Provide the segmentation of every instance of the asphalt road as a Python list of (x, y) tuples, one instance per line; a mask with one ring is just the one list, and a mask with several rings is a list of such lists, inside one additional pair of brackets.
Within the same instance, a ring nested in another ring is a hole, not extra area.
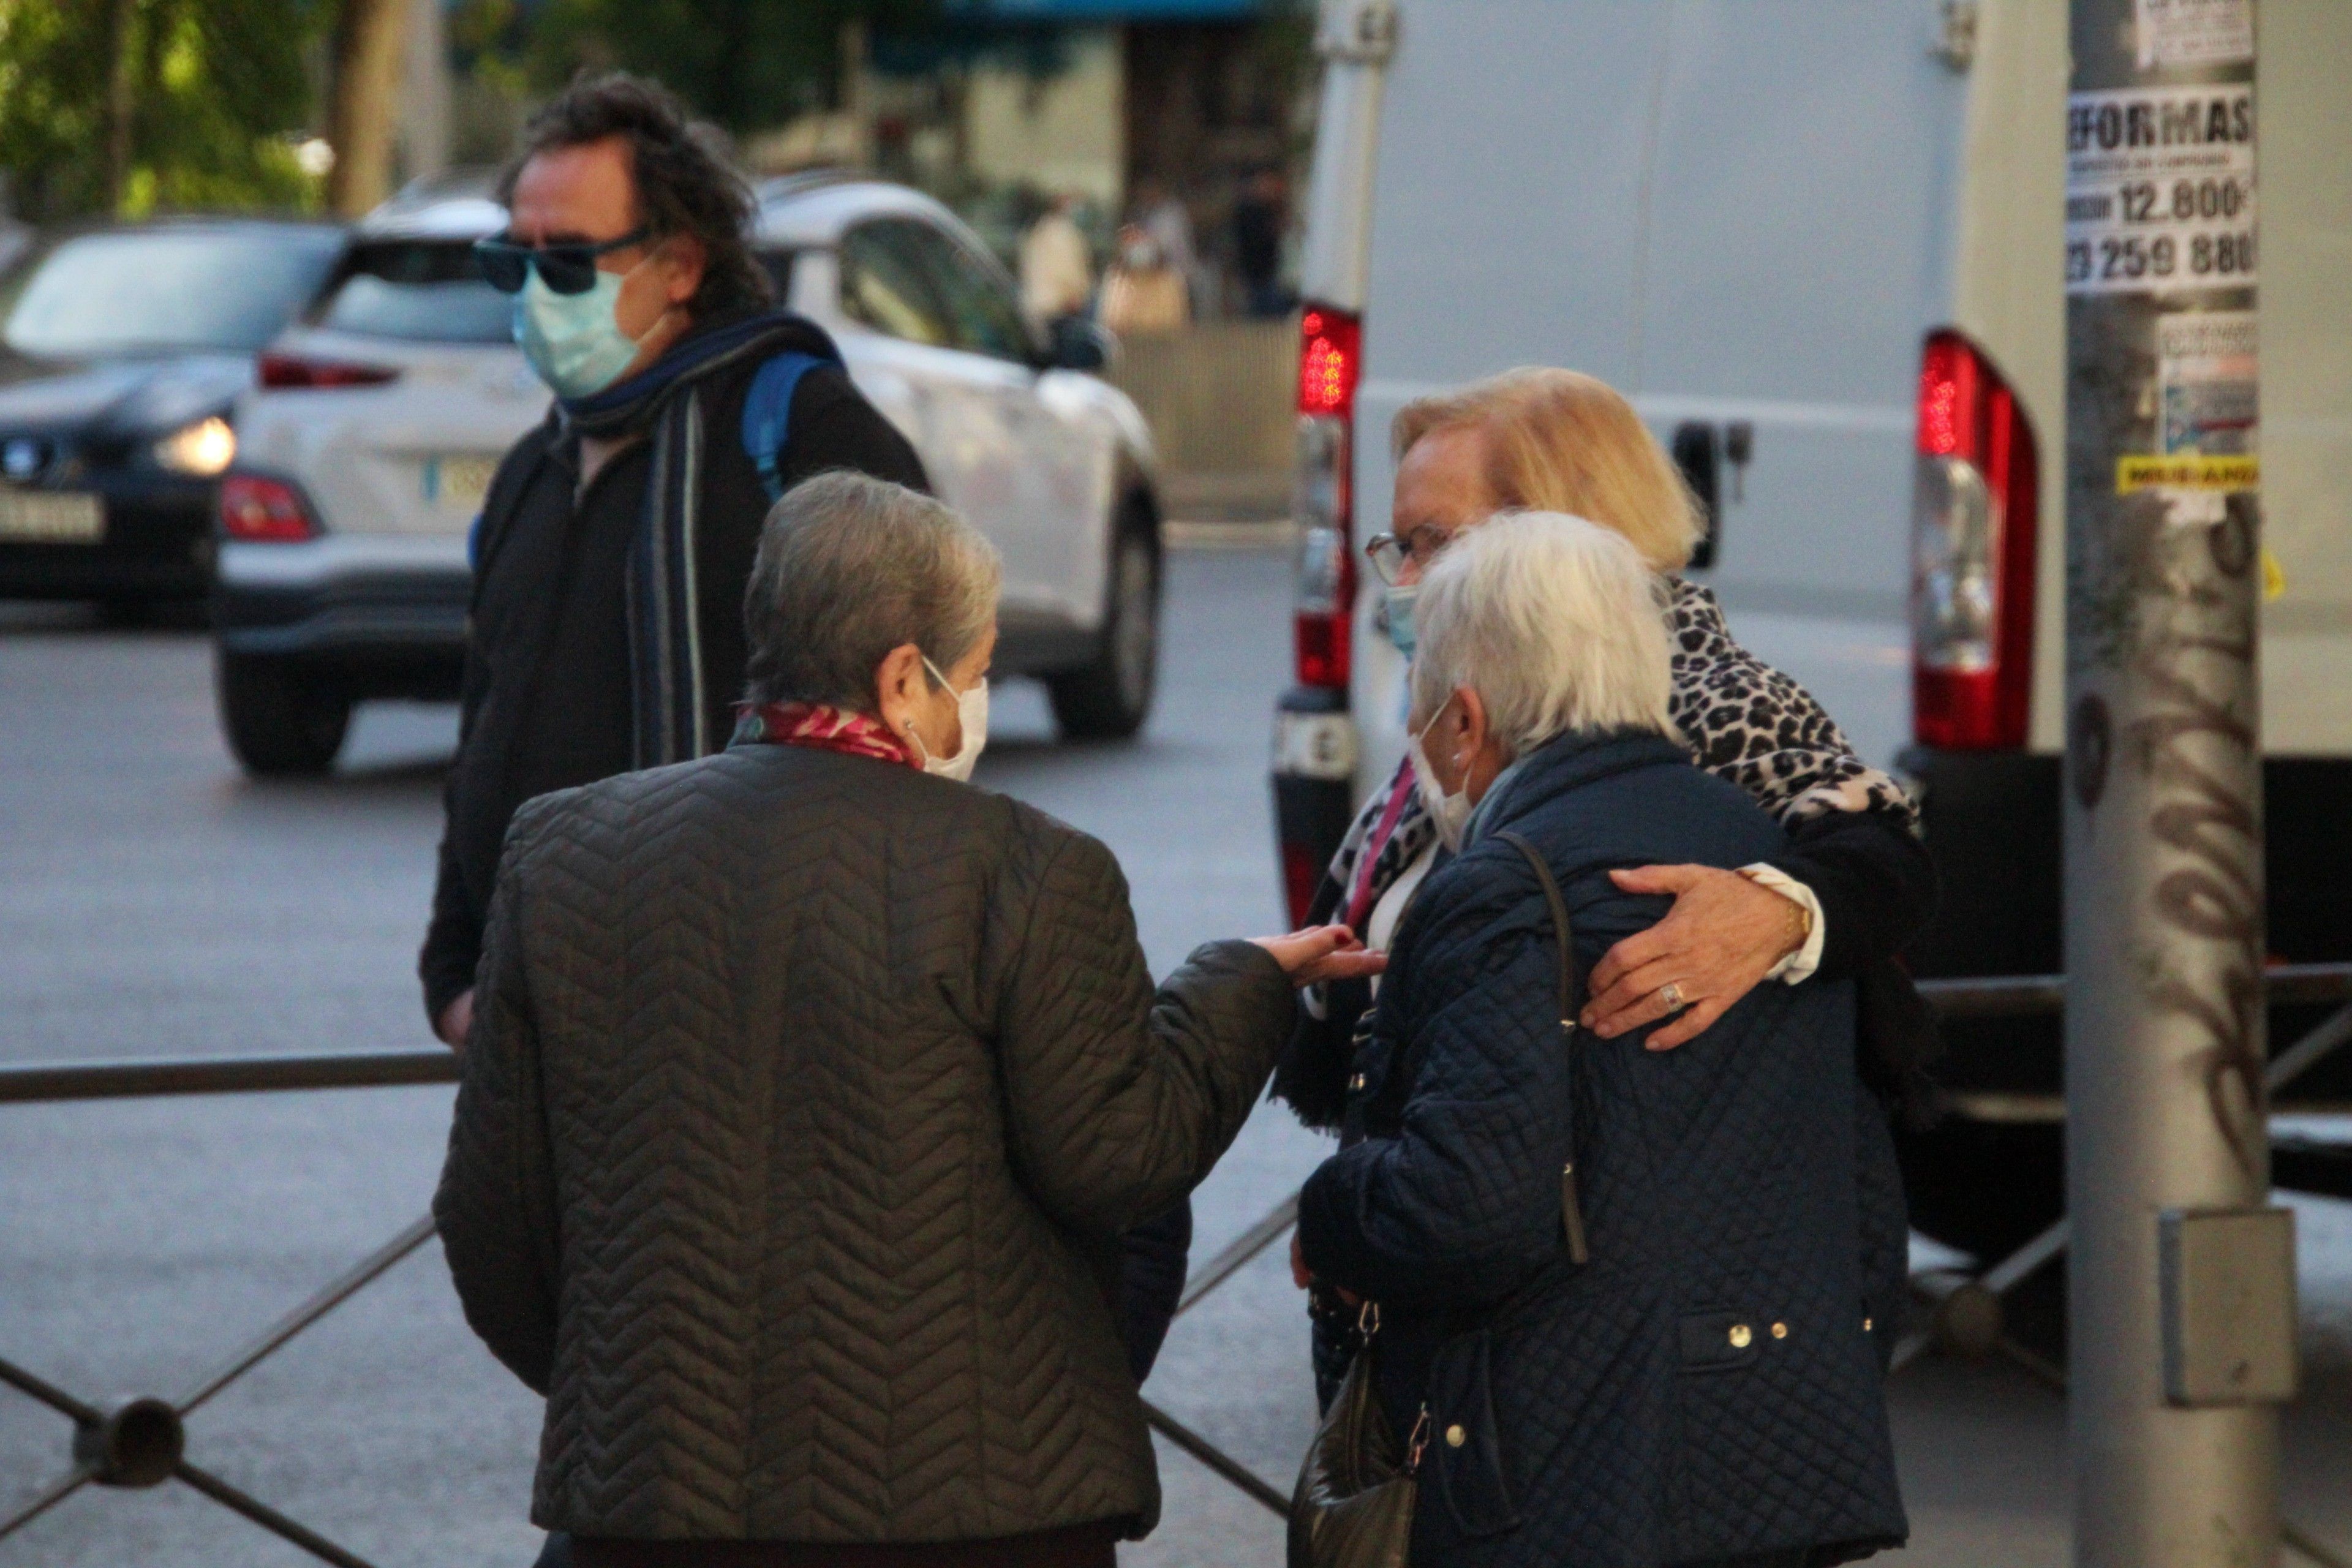
[[(412, 969), (429, 891), (441, 771), (455, 732), (446, 710), (383, 708), (363, 713), (338, 776), (317, 784), (260, 785), (240, 779), (216, 736), (201, 636), (97, 631), (70, 611), (0, 605), (0, 1058), (17, 1060), (394, 1047), (426, 1043)], [(450, 1091), (417, 1089), (0, 1109), (0, 1355), (88, 1399), (180, 1392), (283, 1311), (423, 1213), (439, 1164)], [(190, 1458), (382, 1566), (529, 1563), (539, 1538), (524, 1521), (539, 1405), (479, 1350), (462, 1322), (431, 1244), (206, 1405), (190, 1423)], [(1271, 930), (1278, 916), (1264, 776), (1269, 708), (1286, 665), (1287, 563), (1275, 552), (1181, 552), (1172, 560), (1164, 700), (1144, 739), (1126, 747), (1057, 746), (1039, 693), (1015, 685), (999, 698), (979, 782), (1030, 799), (1108, 840), (1127, 867), (1150, 959), (1163, 971), (1202, 938)], [(2037, 1566), (2067, 1562), (2063, 1411), (2058, 1400), (2013, 1369), (1929, 1361), (1897, 1381), (1894, 1400), (1917, 1564)], [(1179, 1322), (1149, 1394), (1286, 1490), (1312, 1420), (1300, 1308), (1277, 1247)], [(2313, 1533), (2351, 1549), (2352, 1206), (2302, 1203), (2307, 1395), (2289, 1420), (2289, 1510)], [(180, 1486), (80, 1493), (0, 1546), (0, 1568), (165, 1568), (312, 1561)], [(1167, 1505), (1161, 1531), (1122, 1560), (1151, 1568), (1280, 1562), (1279, 1521), (1182, 1455), (1162, 1447)], [(1274, 1108), (1260, 1112), (1200, 1195), (1198, 1260), (1254, 1223), (1309, 1169), (1323, 1147)], [(45, 1408), (0, 1389), (0, 1513), (67, 1465), (68, 1425)]]

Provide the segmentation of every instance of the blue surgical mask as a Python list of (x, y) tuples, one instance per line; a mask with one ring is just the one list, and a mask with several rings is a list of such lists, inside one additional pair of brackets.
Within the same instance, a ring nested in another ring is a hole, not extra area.
[(1417, 640), (1413, 612), (1421, 584), (1394, 584), (1385, 587), (1384, 612), (1388, 635), (1393, 646), (1409, 661), (1414, 658)]
[(540, 377), (562, 398), (581, 398), (602, 391), (620, 378), (639, 353), (639, 344), (623, 333), (614, 317), (625, 275), (599, 270), (592, 289), (577, 295), (558, 294), (547, 287), (533, 268), (513, 306), (512, 336)]

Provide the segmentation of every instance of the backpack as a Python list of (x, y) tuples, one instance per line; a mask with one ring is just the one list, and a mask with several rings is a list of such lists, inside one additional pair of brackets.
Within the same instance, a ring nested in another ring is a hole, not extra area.
[(787, 437), (792, 402), (802, 378), (811, 370), (827, 363), (838, 366), (839, 362), (789, 349), (762, 364), (746, 392), (740, 430), (743, 450), (754, 464), (772, 505), (782, 498), (783, 488), (777, 459)]

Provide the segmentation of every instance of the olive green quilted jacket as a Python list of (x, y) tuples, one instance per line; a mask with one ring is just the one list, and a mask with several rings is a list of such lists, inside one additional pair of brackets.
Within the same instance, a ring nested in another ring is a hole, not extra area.
[(536, 799), (517, 815), (502, 861), (436, 1216), (466, 1315), (499, 1360), (548, 1398), (532, 1518), (584, 1536), (848, 1542), (966, 1541), (1112, 1519), (1139, 1535), (1157, 1520), (1152, 1452), (1108, 1298), (1120, 1232), (1168, 1207), (1205, 1173), (1245, 1120), (1290, 1024), (1290, 988), (1268, 954), (1243, 942), (1204, 945), (1154, 994), (1117, 862), (1101, 844), (1022, 804), (886, 763), (803, 749), (757, 745)]

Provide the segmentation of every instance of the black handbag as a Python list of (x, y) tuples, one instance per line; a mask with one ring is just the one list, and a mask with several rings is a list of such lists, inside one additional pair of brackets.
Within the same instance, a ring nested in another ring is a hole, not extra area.
[(1361, 1344), (1308, 1447), (1293, 1495), (1288, 1527), (1287, 1568), (1406, 1568), (1428, 1415), (1425, 1405), (1406, 1446), (1400, 1446), (1373, 1390), (1372, 1367), (1378, 1327), (1378, 1306), (1367, 1302), (1358, 1321)]
[[(1432, 1415), (1425, 1402), (1406, 1443), (1399, 1445), (1371, 1385), (1380, 1310), (1368, 1302), (1360, 1314), (1360, 1346), (1310, 1444), (1295, 1487), (1289, 1515), (1287, 1568), (1407, 1568), (1419, 1478)], [(1546, 899), (1559, 954), (1558, 1014), (1565, 1040), (1573, 1042), (1580, 989), (1567, 907), (1554, 876), (1532, 844), (1516, 832), (1502, 831), (1493, 836), (1518, 849), (1534, 869)], [(1561, 1181), (1562, 1222), (1570, 1258), (1580, 1266), (1589, 1259), (1573, 1157), (1564, 1164)]]

